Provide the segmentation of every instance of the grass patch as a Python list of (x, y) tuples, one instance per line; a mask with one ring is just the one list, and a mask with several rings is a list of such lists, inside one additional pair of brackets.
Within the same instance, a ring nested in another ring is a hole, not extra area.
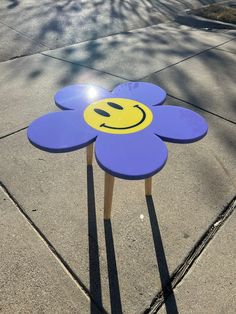
[(206, 6), (198, 9), (192, 10), (191, 13), (202, 17), (210, 19), (224, 22), (229, 23), (236, 24), (236, 8), (227, 7), (222, 5), (213, 4), (213, 5)]

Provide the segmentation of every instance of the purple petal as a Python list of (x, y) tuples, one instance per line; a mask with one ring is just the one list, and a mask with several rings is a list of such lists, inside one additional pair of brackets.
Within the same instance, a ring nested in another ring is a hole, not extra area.
[(146, 131), (144, 132), (140, 132), (124, 135), (99, 134), (95, 145), (96, 159), (101, 168), (114, 176), (131, 180), (142, 179), (150, 177), (162, 169), (167, 159), (168, 152), (165, 143), (155, 135)]
[(28, 129), (28, 133), (27, 134), (29, 139), (32, 144), (41, 149), (51, 152), (66, 152), (81, 148), (93, 142), (96, 138), (98, 132), (87, 125), (83, 119), (82, 115), (77, 111), (65, 111), (63, 112), (56, 112), (47, 114), (43, 116), (32, 122)]
[(112, 91), (113, 97), (127, 98), (129, 99), (136, 100), (146, 105), (153, 106), (160, 105), (165, 101), (166, 97), (166, 93), (163, 89), (158, 86), (151, 83), (143, 82), (130, 82), (119, 85)]
[(159, 136), (166, 141), (178, 143), (190, 143), (201, 139), (207, 134), (208, 126), (204, 118), (198, 114), (190, 110), (181, 107), (173, 106), (162, 106), (160, 107), (156, 107), (153, 111), (154, 115), (154, 119), (151, 126), (153, 132)]
[(58, 91), (54, 96), (55, 104), (62, 109), (76, 110), (82, 107), (83, 109), (91, 103), (98, 100), (111, 97), (111, 93), (105, 89), (91, 85), (83, 84), (76, 84), (78, 85), (74, 85), (68, 86)]

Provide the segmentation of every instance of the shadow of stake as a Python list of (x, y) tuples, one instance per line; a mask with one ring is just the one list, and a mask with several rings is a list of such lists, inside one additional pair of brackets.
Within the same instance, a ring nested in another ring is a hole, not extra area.
[(166, 314), (178, 314), (177, 304), (175, 299), (174, 292), (171, 286), (171, 281), (169, 271), (165, 254), (163, 245), (160, 231), (157, 218), (155, 208), (153, 201), (152, 196), (146, 196), (146, 199), (148, 210), (152, 233), (154, 244), (157, 262), (159, 270), (162, 287), (162, 291), (166, 309)]

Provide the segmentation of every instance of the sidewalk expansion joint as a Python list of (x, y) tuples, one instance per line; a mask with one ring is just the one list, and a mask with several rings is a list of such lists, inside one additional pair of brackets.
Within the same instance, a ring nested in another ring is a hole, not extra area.
[(153, 72), (139, 79), (139, 81), (142, 81), (147, 79), (154, 74), (160, 73), (161, 72), (165, 70), (180, 64), (188, 60), (198, 56), (214, 49), (216, 49), (222, 45), (226, 44), (236, 39), (234, 38), (232, 38), (228, 40), (215, 46), (209, 47), (192, 55), (185, 58), (175, 63), (169, 65), (163, 68)]
[[(101, 73), (118, 78), (123, 80), (128, 81), (128, 79), (111, 73), (107, 72), (103, 70), (99, 70), (95, 68), (79, 63), (71, 61), (61, 58), (46, 54), (47, 53), (40, 52), (40, 54), (46, 57), (47, 57), (64, 62), (72, 64), (78, 66), (86, 68), (97, 72)], [(131, 79), (130, 81), (132, 81)]]
[(20, 55), (14, 56), (10, 58), (7, 60), (6, 60), (2, 62), (8, 61), (12, 61), (17, 59), (22, 58), (33, 55), (31, 54), (24, 54)]
[(90, 294), (89, 290), (87, 288), (80, 279), (75, 272), (69, 265), (57, 250), (46, 236), (40, 229), (33, 221), (23, 208), (16, 199), (11, 193), (4, 183), (0, 180), (0, 187), (6, 195), (13, 203), (15, 206), (27, 221), (50, 251), (69, 276), (70, 276), (77, 286), (84, 294), (90, 301), (92, 303), (96, 306), (98, 312), (102, 313), (103, 314), (108, 314), (105, 309), (98, 304), (97, 303)]
[(25, 127), (24, 127), (20, 129), (7, 134), (2, 136), (0, 136), (0, 140), (10, 136), (18, 133), (22, 131), (27, 129), (29, 127), (27, 126)]
[(167, 94), (168, 96), (172, 98), (180, 101), (183, 102), (187, 103), (187, 104), (192, 106), (205, 112), (215, 116), (219, 118), (224, 120), (233, 124), (236, 124), (236, 121), (231, 120), (224, 117), (215, 113), (204, 108), (196, 105), (188, 101), (174, 96), (168, 93)]
[[(1, 21), (0, 22), (0, 23), (16, 32), (17, 33), (29, 40), (38, 44), (39, 45), (43, 46), (47, 49), (44, 51), (53, 51), (55, 50), (64, 48), (88, 42), (97, 41), (95, 40), (104, 39), (117, 35), (122, 35), (129, 34), (129, 33), (145, 29), (158, 26), (161, 24), (163, 24), (167, 25), (173, 23), (173, 21), (157, 23), (157, 24), (150, 25), (138, 28), (131, 28), (131, 29), (113, 33), (105, 36), (97, 37), (89, 39), (82, 40), (68, 45), (51, 48), (40, 42), (38, 42), (32, 38), (21, 32), (6, 24)], [(25, 57), (39, 54), (41, 52), (34, 52), (36, 53), (25, 54), (21, 56), (12, 57), (12, 58), (2, 61), (0, 61), (0, 63), (14, 60), (23, 57)]]
[(147, 29), (150, 28), (159, 26), (164, 24), (165, 25), (173, 24), (173, 22), (175, 21), (171, 20), (167, 22), (156, 23), (158, 24), (149, 25), (141, 27), (135, 28), (129, 28), (131, 29), (116, 32), (103, 36), (99, 37), (95, 37), (90, 39), (86, 39), (64, 46), (52, 48), (47, 48), (51, 51), (53, 51), (59, 49), (66, 48), (72, 46), (95, 41), (100, 40), (119, 35), (127, 35), (134, 32)]
[(203, 252), (211, 241), (212, 241), (216, 234), (233, 213), (236, 207), (236, 194), (233, 199), (229, 203), (221, 212), (209, 227), (207, 230), (196, 243), (193, 248), (189, 253), (182, 263), (177, 268), (173, 273), (170, 279), (165, 288), (158, 292), (156, 296), (149, 307), (142, 314), (153, 314), (158, 312), (158, 311), (163, 305), (167, 301), (166, 296), (170, 297), (174, 289), (178, 286)]

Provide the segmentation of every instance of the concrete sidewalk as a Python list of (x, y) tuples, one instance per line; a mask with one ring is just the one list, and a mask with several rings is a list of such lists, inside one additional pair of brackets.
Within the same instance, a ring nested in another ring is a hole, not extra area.
[[(236, 301), (235, 297), (236, 293), (235, 278), (235, 260), (236, 256), (235, 243), (235, 231), (236, 216), (234, 212), (232, 216), (224, 225), (211, 242), (209, 246), (201, 256), (194, 266), (175, 291), (176, 305), (177, 303), (179, 313), (223, 313), (228, 314), (235, 313), (236, 309)], [(160, 314), (164, 313), (168, 313), (174, 310), (174, 306), (173, 297), (169, 297), (164, 307), (159, 312)]]
[[(1, 104), (0, 143), (1, 157), (0, 176), (2, 188), (1, 195), (1, 252), (0, 303), (0, 313), (9, 313), (108, 313), (194, 313), (235, 313), (235, 287), (234, 268), (235, 250), (233, 239), (235, 217), (233, 200), (236, 193), (236, 139), (235, 84), (236, 42), (235, 31), (205, 31), (170, 23), (156, 25), (156, 20), (147, 27), (136, 29), (147, 25), (145, 21), (151, 21), (149, 14), (157, 18), (161, 7), (165, 7), (165, 1), (140, 2), (134, 7), (134, 1), (125, 1), (120, 8), (118, 1), (114, 2), (113, 13), (120, 9), (120, 15), (116, 17), (124, 22), (122, 28), (114, 26), (115, 30), (108, 29), (97, 20), (90, 22), (97, 33), (93, 40), (89, 37), (90, 31), (75, 34), (73, 30), (78, 16), (85, 22), (87, 14), (92, 18), (98, 8), (89, 1), (58, 1), (56, 8), (63, 20), (60, 40), (57, 34), (49, 31), (43, 32), (42, 26), (50, 16), (45, 14), (49, 0), (44, 0), (42, 7), (33, 0), (20, 3), (7, 1), (0, 16), (3, 27), (2, 34), (10, 30), (19, 36), (20, 46), (16, 53), (7, 40), (0, 66), (0, 88)], [(27, 140), (26, 129), (31, 121), (48, 112), (58, 110), (53, 103), (54, 93), (63, 86), (75, 83), (91, 83), (110, 89), (127, 80), (144, 80), (164, 87), (168, 94), (166, 103), (191, 109), (203, 115), (209, 124), (209, 134), (201, 141), (192, 144), (182, 145), (168, 143), (169, 159), (164, 169), (154, 177), (152, 198), (145, 198), (143, 182), (116, 180), (111, 222), (103, 222), (103, 173), (95, 162), (92, 168), (86, 168), (85, 149), (65, 154), (51, 154), (34, 148)], [(112, 2), (104, 2), (99, 9), (103, 17), (110, 12)], [(170, 22), (175, 14), (169, 5), (164, 13)], [(173, 1), (172, 8), (184, 10), (182, 1)], [(23, 12), (25, 21), (21, 23), (13, 17)], [(209, 234), (213, 235), (206, 244), (200, 240)], [(77, 9), (77, 14), (66, 16), (72, 7)], [(139, 12), (129, 11), (126, 7), (136, 8)], [(200, 5), (202, 1), (193, 1), (194, 6)], [(143, 21), (137, 18), (143, 14)], [(123, 10), (128, 16), (122, 16)], [(221, 269), (223, 263), (228, 266)]]
[[(103, 37), (135, 29), (159, 24), (164, 22), (173, 21), (177, 15), (187, 9), (196, 8), (204, 4), (211, 3), (211, 0), (187, 0), (183, 1), (177, 0), (171, 1), (127, 0), (123, 1), (117, 0), (72, 0), (56, 0), (41, 0), (40, 2), (33, 0), (2, 0), (0, 4), (0, 32), (1, 38), (0, 57), (0, 61), (4, 61), (24, 55), (28, 55), (45, 50), (66, 46), (80, 42)], [(214, 2), (219, 2), (219, 0), (214, 0)]]

